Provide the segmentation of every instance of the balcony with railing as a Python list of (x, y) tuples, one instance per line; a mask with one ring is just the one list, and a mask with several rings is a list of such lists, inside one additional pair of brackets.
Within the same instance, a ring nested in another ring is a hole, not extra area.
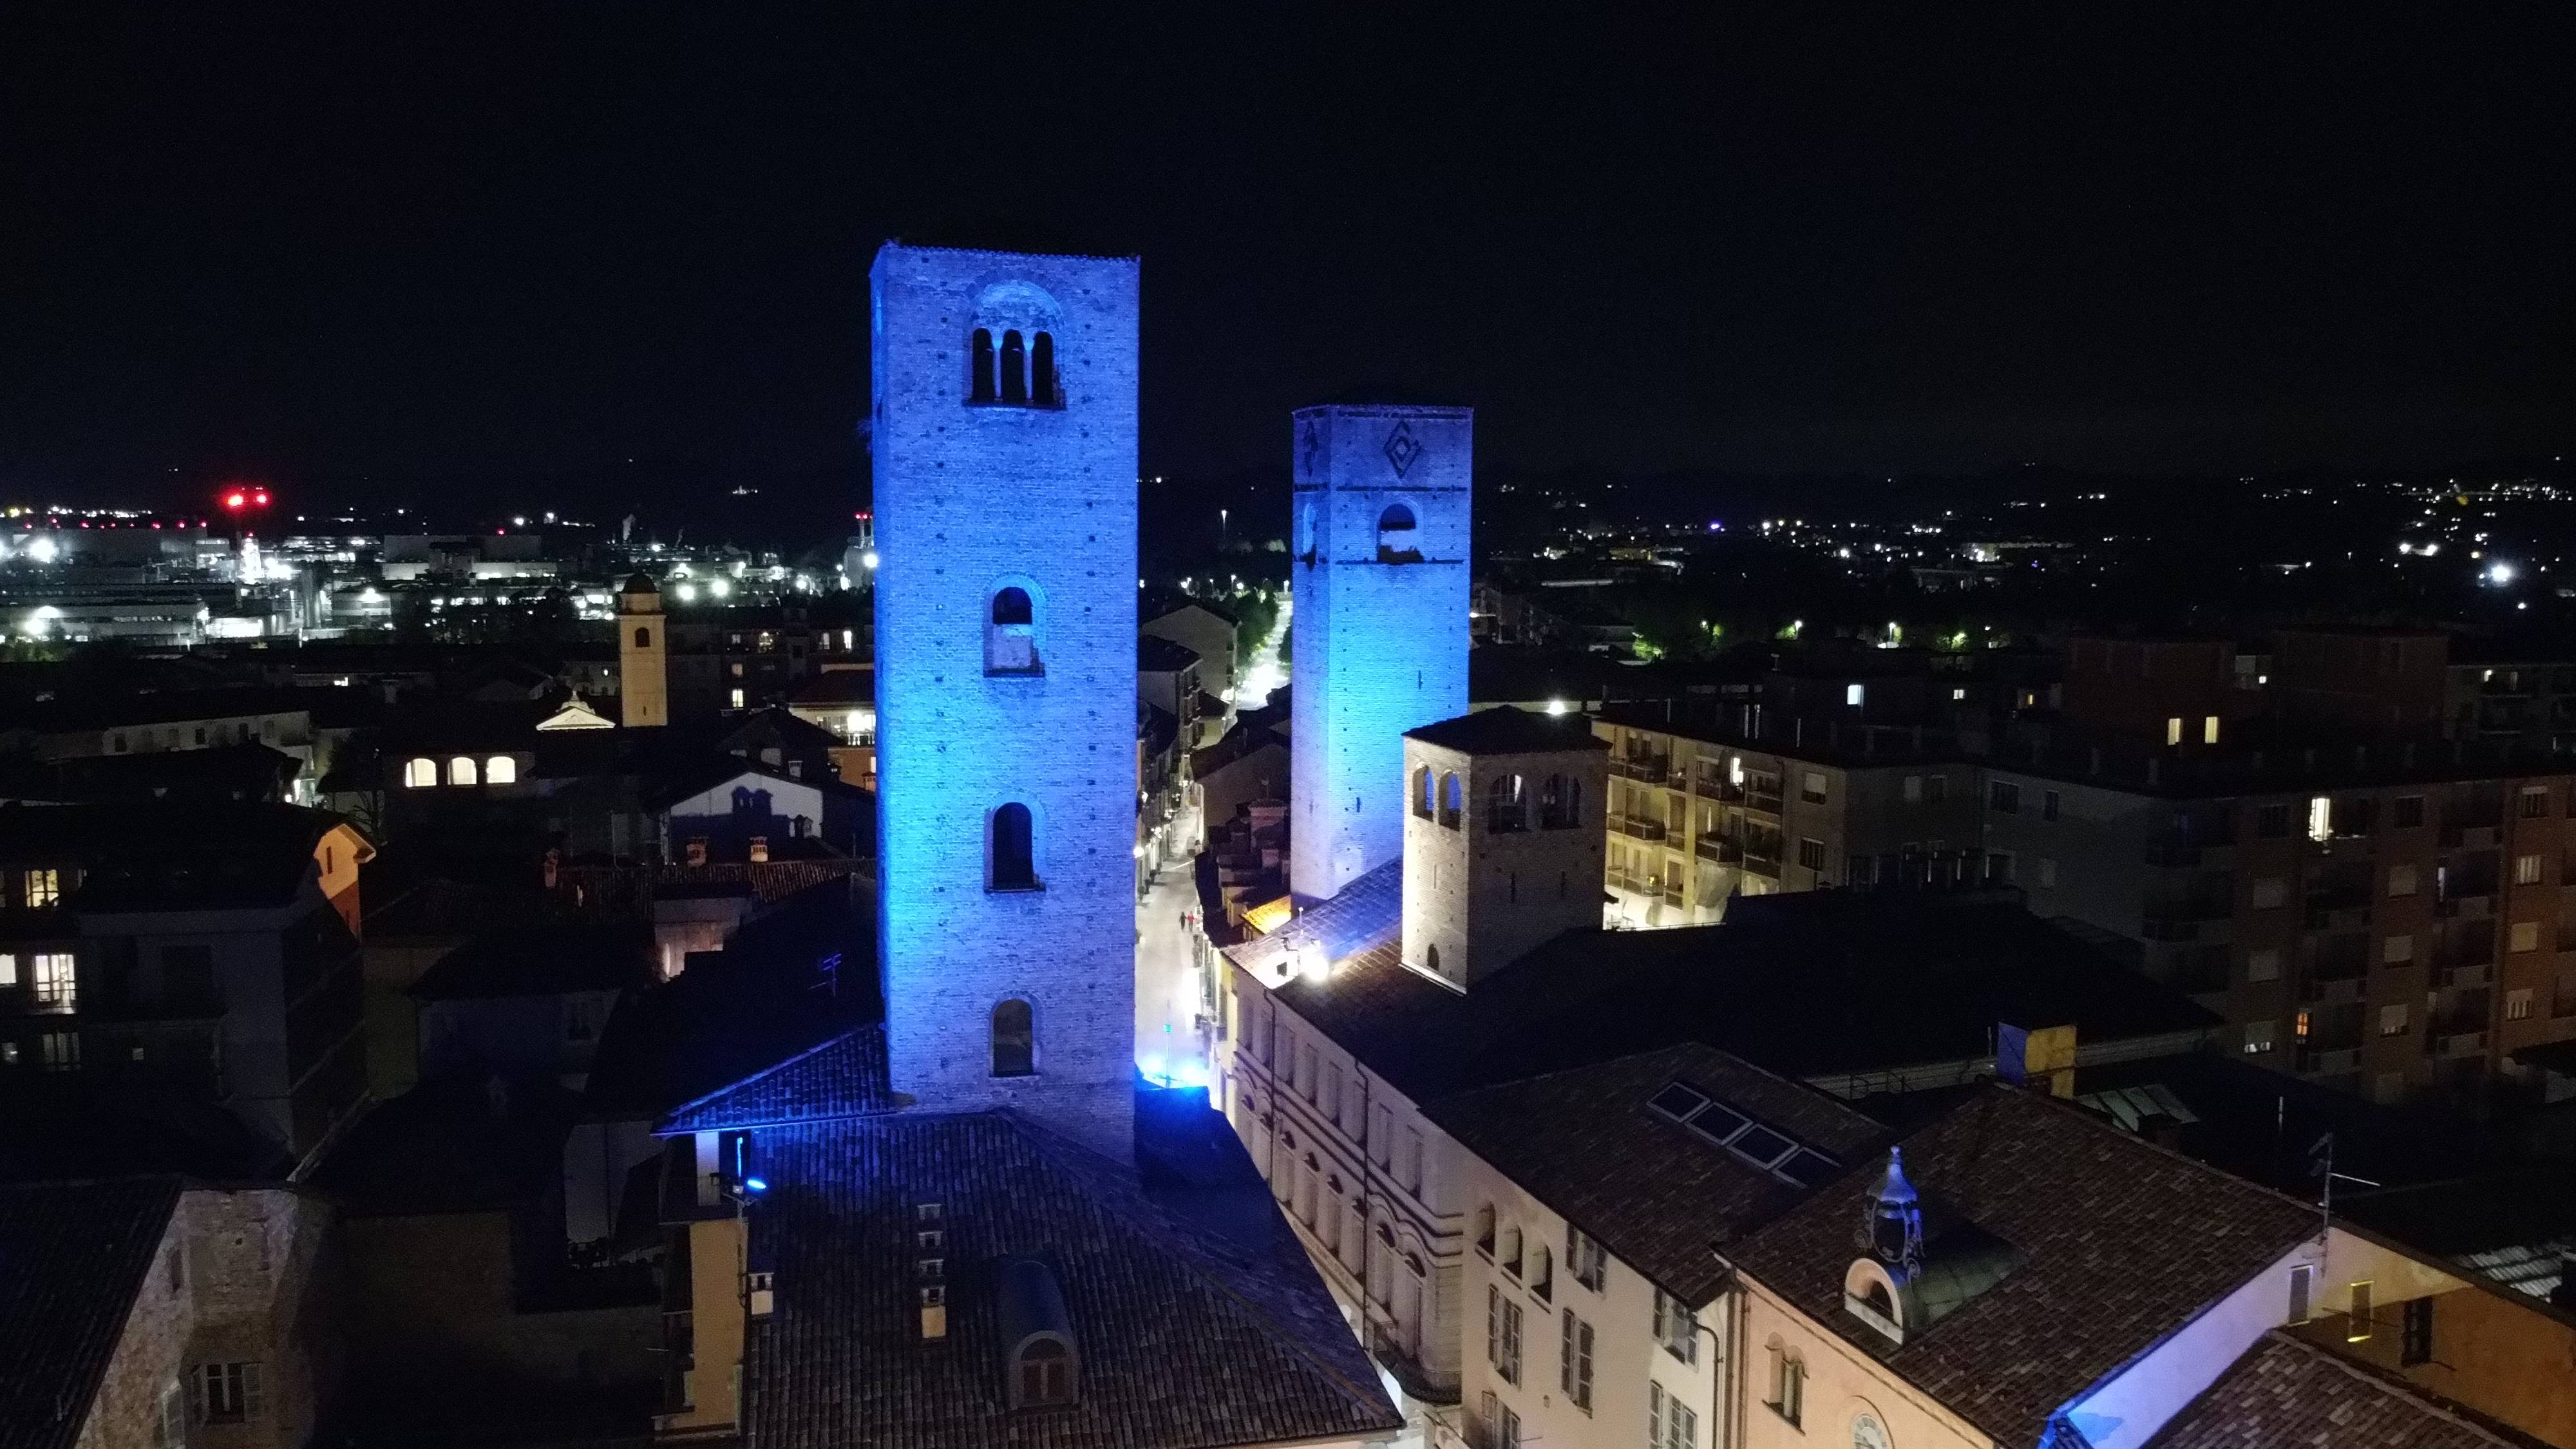
[(1722, 864), (1731, 864), (1741, 859), (1741, 850), (1734, 843), (1723, 836), (1705, 832), (1693, 840), (1693, 853), (1698, 858)]
[(1663, 821), (1643, 816), (1629, 815), (1613, 815), (1610, 819), (1610, 826), (1613, 831), (1642, 841), (1657, 842), (1663, 841), (1669, 832)]
[(1671, 777), (1671, 763), (1669, 757), (1661, 756), (1612, 754), (1609, 764), (1611, 773), (1616, 776), (1652, 785), (1664, 785)]

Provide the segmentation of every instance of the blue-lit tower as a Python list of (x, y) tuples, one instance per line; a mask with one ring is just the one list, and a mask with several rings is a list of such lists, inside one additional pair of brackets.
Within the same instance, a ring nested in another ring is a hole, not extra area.
[(1292, 417), (1293, 664), (1291, 674), (1291, 892), (1302, 899), (1327, 899), (1363, 872), (1402, 856), (1404, 732), (1467, 712), (1473, 411), (1469, 408), (1351, 401), (1302, 409)]
[(933, 1111), (1010, 1106), (1124, 1160), (1132, 1153), (1137, 483), (1138, 260), (916, 247), (883, 246), (871, 270), (877, 708), (879, 713), (879, 940), (893, 1087)]

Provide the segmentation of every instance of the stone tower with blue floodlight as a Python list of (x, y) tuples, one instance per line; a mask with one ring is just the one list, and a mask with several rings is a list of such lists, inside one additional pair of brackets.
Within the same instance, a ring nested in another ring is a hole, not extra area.
[(907, 246), (881, 248), (871, 270), (878, 755), (879, 941), (892, 1086), (930, 1111), (1010, 1107), (1124, 1160), (1133, 1152), (1135, 720), (1139, 261)]
[(1346, 400), (1299, 410), (1292, 418), (1292, 452), (1291, 893), (1302, 900), (1327, 899), (1364, 872), (1401, 857), (1403, 842), (1403, 736), (1407, 731), (1468, 710), (1472, 440), (1471, 408)]

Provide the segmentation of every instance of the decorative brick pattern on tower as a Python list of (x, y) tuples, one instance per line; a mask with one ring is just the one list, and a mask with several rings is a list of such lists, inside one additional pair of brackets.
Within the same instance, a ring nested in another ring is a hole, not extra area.
[[(938, 1111), (1009, 1106), (1122, 1159), (1132, 1156), (1137, 471), (1138, 261), (910, 247), (883, 247), (871, 270), (879, 800), (880, 946), (893, 1088)], [(1008, 1020), (997, 1052), (996, 1007), (1027, 1002), (1026, 1036)]]
[(1402, 734), (1467, 710), (1473, 411), (1467, 408), (1338, 403), (1300, 410), (1293, 416), (1293, 610), (1291, 891), (1303, 899), (1327, 899), (1360, 875), (1403, 852)]

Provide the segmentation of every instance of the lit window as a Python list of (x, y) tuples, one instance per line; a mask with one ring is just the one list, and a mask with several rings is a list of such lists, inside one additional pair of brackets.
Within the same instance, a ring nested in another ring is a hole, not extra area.
[(438, 767), (434, 760), (424, 757), (408, 760), (405, 769), (405, 785), (410, 788), (421, 788), (434, 787), (438, 782)]
[(516, 769), (514, 757), (506, 755), (494, 755), (485, 762), (485, 782), (492, 784), (506, 784), (515, 783)]
[(2204, 716), (2202, 734), (2203, 743), (2207, 745), (2215, 745), (2219, 743), (2220, 731), (2220, 717), (2215, 715)]
[(2332, 836), (2332, 803), (2329, 797), (2321, 795), (2310, 798), (2308, 806), (2308, 819), (2307, 832), (2310, 839), (2319, 842), (2328, 841)]
[(1846, 685), (1844, 693), (1846, 707), (1858, 708), (1864, 706), (1865, 686), (1857, 681)]
[(22, 890), (23, 905), (31, 909), (49, 907), (58, 903), (60, 898), (60, 879), (57, 870), (49, 868), (30, 869), (23, 873)]
[(478, 783), (478, 764), (472, 757), (460, 756), (450, 759), (448, 770), (448, 784), (458, 786), (472, 786)]
[(77, 1008), (77, 975), (74, 955), (70, 953), (39, 953), (32, 957), (32, 985), (35, 1003), (42, 1010), (69, 1012)]
[(746, 708), (746, 692), (744, 688), (735, 687), (730, 690), (730, 708), (738, 711)]
[(2165, 743), (2169, 746), (2177, 746), (2181, 743), (2184, 723), (2182, 716), (2168, 717), (2166, 725)]
[(2518, 886), (2537, 885), (2543, 881), (2543, 857), (2538, 853), (2518, 855), (2514, 863), (2514, 883)]
[(0, 987), (15, 986), (18, 980), (17, 959), (14, 954), (0, 953)]
[(2504, 1019), (2516, 1021), (2529, 1019), (2532, 1013), (2534, 994), (2531, 988), (2517, 988), (2506, 992)]
[(2509, 951), (2516, 953), (2524, 953), (2536, 951), (2539, 945), (2539, 923), (2530, 921), (2512, 922), (2509, 932)]

